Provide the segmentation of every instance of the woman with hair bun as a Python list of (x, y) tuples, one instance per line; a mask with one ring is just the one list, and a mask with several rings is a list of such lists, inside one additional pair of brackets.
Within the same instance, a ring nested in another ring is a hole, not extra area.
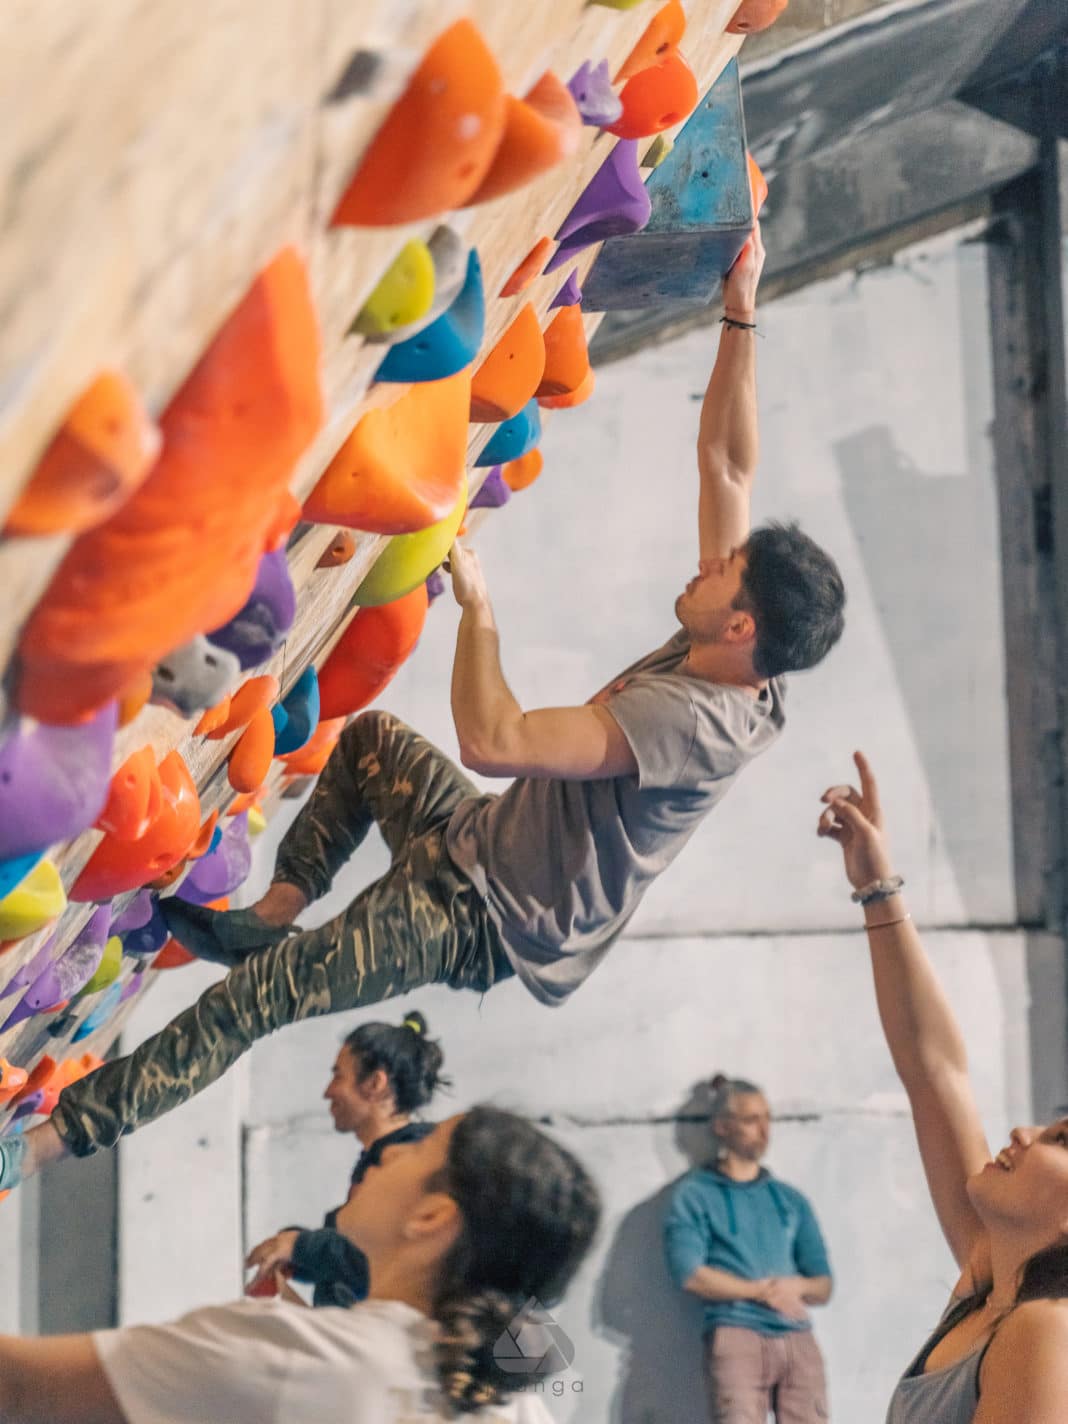
[(480, 1413), (486, 1424), (553, 1424), (539, 1391), (523, 1389), (570, 1363), (565, 1343), (536, 1309), (557, 1302), (587, 1253), (601, 1216), (598, 1192), (581, 1163), (527, 1119), (486, 1105), (440, 1123), (422, 1141), (390, 1144), (337, 1213), (337, 1229), (369, 1260), (369, 1298), (345, 1309), (304, 1310), (282, 1300), (246, 1300), (196, 1310), (175, 1323), (31, 1340), (0, 1336), (0, 1420), (24, 1424), (283, 1424), (306, 1420), (319, 1424), (426, 1424)]
[[(393, 1144), (419, 1141), (433, 1131), (434, 1124), (413, 1120), (413, 1114), (428, 1104), (439, 1087), (449, 1086), (441, 1072), (445, 1056), (438, 1042), (429, 1038), (427, 1021), (419, 1011), (410, 1011), (399, 1026), (378, 1021), (361, 1025), (346, 1037), (334, 1062), (332, 1075), (323, 1096), (328, 1101), (336, 1132), (354, 1134), (363, 1146), (350, 1180), (350, 1192), (379, 1161), (384, 1150)], [(368, 1269), (365, 1255), (336, 1230), (337, 1208), (327, 1213), (322, 1229), (289, 1227), (260, 1243), (247, 1255), (246, 1266), (256, 1268), (256, 1274), (245, 1288), (250, 1295), (270, 1295), (282, 1288), (282, 1280), (287, 1276), (314, 1286), (314, 1306), (349, 1305), (367, 1296)]]

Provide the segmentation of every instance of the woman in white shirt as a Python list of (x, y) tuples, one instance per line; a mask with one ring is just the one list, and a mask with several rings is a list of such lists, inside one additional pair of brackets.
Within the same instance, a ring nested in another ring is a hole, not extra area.
[(0, 1338), (0, 1419), (6, 1424), (284, 1424), (425, 1424), (475, 1412), (487, 1424), (551, 1424), (547, 1409), (530, 1386), (569, 1362), (566, 1345), (537, 1311), (560, 1297), (591, 1244), (601, 1211), (597, 1189), (575, 1157), (523, 1117), (482, 1105), (443, 1123), (421, 1141), (389, 1146), (338, 1213), (337, 1228), (369, 1257), (370, 1298), (352, 1307), (311, 1310), (283, 1301), (244, 1301), (195, 1311), (175, 1323), (43, 1339)]

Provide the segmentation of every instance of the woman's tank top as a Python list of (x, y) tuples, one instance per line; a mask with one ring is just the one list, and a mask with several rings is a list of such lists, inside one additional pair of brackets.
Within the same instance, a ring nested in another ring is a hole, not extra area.
[(952, 1301), (935, 1330), (898, 1384), (890, 1401), (886, 1424), (972, 1424), (979, 1399), (979, 1375), (982, 1362), (993, 1335), (955, 1363), (927, 1374), (923, 1373), (924, 1365), (938, 1342), (977, 1307), (975, 1300)]

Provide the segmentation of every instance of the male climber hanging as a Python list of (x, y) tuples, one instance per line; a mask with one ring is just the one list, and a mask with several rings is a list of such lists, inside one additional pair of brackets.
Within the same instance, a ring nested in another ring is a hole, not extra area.
[[(0, 1144), (0, 1189), (62, 1156), (90, 1154), (177, 1106), (218, 1078), (259, 1038), (294, 1021), (363, 1006), (435, 981), (482, 992), (515, 973), (542, 1004), (560, 1004), (586, 979), (622, 932), (652, 880), (665, 869), (747, 763), (773, 743), (783, 726), (783, 674), (818, 664), (842, 632), (844, 592), (834, 561), (795, 526), (749, 527), (750, 489), (758, 457), (754, 303), (765, 254), (758, 229), (724, 282), (724, 326), (699, 421), (699, 567), (674, 604), (680, 628), (664, 645), (630, 665), (584, 705), (523, 711), (504, 680), (491, 604), (476, 555), (456, 545), (449, 558), (453, 590), (461, 611), (452, 683), (452, 710), (464, 765), (486, 775), (515, 778), (500, 795), (483, 795), (441, 752), (385, 711), (364, 712), (345, 730), (315, 790), (282, 842), (270, 891), (250, 912), (217, 913), (172, 899), (162, 903), (170, 930), (191, 952), (231, 967), (228, 975), (139, 1048), (64, 1090), (49, 1123)], [(392, 867), (327, 925), (305, 932), (292, 924), (362, 842), (372, 822), (377, 823), (392, 853)]]

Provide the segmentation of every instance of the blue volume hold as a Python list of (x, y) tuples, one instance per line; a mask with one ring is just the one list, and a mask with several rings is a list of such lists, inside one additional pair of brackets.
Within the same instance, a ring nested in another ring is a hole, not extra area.
[(392, 346), (377, 371), (375, 379), (384, 382), (423, 382), (444, 379), (457, 373), (474, 360), (482, 343), (485, 320), (485, 306), (480, 263), (476, 249), (469, 253), (464, 284), (453, 302), (438, 319), (410, 338)]

